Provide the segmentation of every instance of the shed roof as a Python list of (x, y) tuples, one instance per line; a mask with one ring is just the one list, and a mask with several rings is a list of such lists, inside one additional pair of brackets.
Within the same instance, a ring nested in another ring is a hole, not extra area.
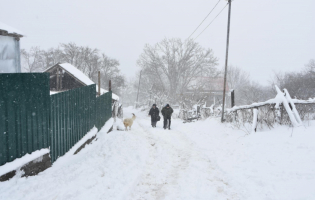
[(95, 84), (93, 81), (82, 72), (74, 66), (68, 63), (62, 63), (64, 64), (59, 64), (59, 66), (60, 66), (68, 72), (74, 76), (82, 82), (87, 85), (90, 85)]
[(8, 35), (14, 35), (19, 37), (23, 37), (24, 34), (19, 30), (12, 27), (2, 22), (0, 22), (0, 31), (4, 31), (7, 32)]
[[(74, 66), (69, 63), (64, 63), (60, 64), (56, 64), (58, 65), (64, 69), (66, 71), (75, 77), (80, 81), (86, 85), (90, 85), (95, 84), (91, 79), (78, 69)], [(112, 99), (119, 100), (119, 96), (115, 95), (117, 94), (112, 93)], [(101, 89), (101, 94), (108, 92), (108, 91), (102, 88)], [(49, 68), (44, 71), (45, 72), (49, 71), (50, 69), (56, 66), (55, 64), (54, 66), (53, 66)], [(98, 91), (98, 87), (96, 84), (96, 91)]]

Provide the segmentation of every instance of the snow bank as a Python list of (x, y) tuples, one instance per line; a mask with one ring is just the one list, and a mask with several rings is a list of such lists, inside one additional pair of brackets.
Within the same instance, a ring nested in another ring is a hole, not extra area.
[(105, 133), (106, 132), (107, 133), (112, 127), (114, 123), (114, 119), (112, 118), (110, 118), (101, 129), (100, 132)]
[[(77, 150), (88, 140), (97, 135), (98, 131), (99, 130), (95, 127), (93, 127), (88, 133), (73, 146), (66, 154), (62, 156), (57, 159), (58, 162), (53, 163), (53, 166), (57, 165), (59, 165), (55, 163), (66, 162), (67, 159), (69, 159), (69, 157), (73, 156), (76, 151)], [(99, 132), (106, 132), (106, 134), (111, 127), (112, 127), (114, 120), (113, 118), (110, 118), (101, 129)]]
[(9, 162), (1, 166), (0, 167), (0, 176), (1, 176), (7, 173), (17, 169), (34, 160), (50, 152), (50, 150), (48, 149), (42, 149), (32, 152), (31, 154), (27, 154), (20, 158), (18, 158), (11, 162)]
[(206, 154), (210, 162), (214, 164), (217, 172), (218, 168), (224, 174), (223, 178), (217, 177), (222, 180), (227, 184), (219, 189), (222, 190), (221, 195), (214, 199), (224, 199), (224, 194), (233, 188), (237, 190), (235, 196), (231, 196), (227, 199), (253, 199), (257, 200), (270, 199), (314, 199), (315, 195), (315, 191), (313, 187), (315, 183), (315, 147), (315, 121), (311, 121), (309, 126), (296, 128), (292, 129), (284, 126), (277, 126), (273, 129), (269, 131), (253, 133), (248, 135), (241, 130), (234, 130), (227, 125), (222, 125), (218, 119), (209, 119), (194, 123), (186, 124), (177, 129), (187, 133), (186, 136)]

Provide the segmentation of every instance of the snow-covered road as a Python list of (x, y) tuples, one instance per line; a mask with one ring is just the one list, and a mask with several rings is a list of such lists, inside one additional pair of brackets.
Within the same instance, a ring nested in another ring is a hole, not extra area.
[(135, 185), (131, 188), (130, 199), (208, 199), (211, 197), (215, 199), (237, 199), (237, 195), (236, 191), (229, 187), (226, 179), (224, 175), (202, 150), (190, 139), (185, 135), (193, 130), (180, 129), (183, 124), (180, 120), (172, 120), (172, 130), (166, 130), (162, 129), (162, 122), (159, 121), (158, 128), (154, 129), (150, 126), (150, 118), (143, 113), (137, 113), (138, 117), (136, 124), (133, 129), (137, 132), (141, 131), (149, 147), (147, 150), (147, 156), (143, 170), (137, 180)]
[(124, 110), (125, 116), (130, 116), (133, 111), (137, 116), (131, 131), (114, 131), (107, 135), (104, 130), (99, 132), (96, 141), (86, 147), (77, 156), (67, 155), (58, 159), (52, 167), (34, 177), (22, 178), (15, 177), (9, 181), (0, 183), (0, 199), (7, 200), (14, 199), (32, 200), (43, 199), (47, 200), (54, 199), (76, 200), (81, 199), (136, 199), (168, 199), (172, 200), (179, 199), (292, 199), (315, 199), (315, 168), (315, 133), (315, 123), (310, 127), (294, 130), (292, 138), (292, 130), (287, 127), (278, 127), (271, 131), (247, 135), (239, 130), (234, 130), (221, 124), (217, 119), (210, 119), (193, 123), (184, 124), (179, 120), (172, 120), (172, 130), (163, 130), (161, 121), (154, 130), (150, 125), (150, 118), (144, 113), (129, 108)]

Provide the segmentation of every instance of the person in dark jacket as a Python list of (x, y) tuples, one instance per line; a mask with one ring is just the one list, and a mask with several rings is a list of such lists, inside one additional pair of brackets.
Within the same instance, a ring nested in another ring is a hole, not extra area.
[(156, 106), (156, 104), (153, 104), (153, 105), (149, 112), (149, 116), (151, 116), (151, 123), (152, 127), (156, 127), (156, 124), (159, 119), (158, 120), (159, 116), (159, 110)]
[[(162, 110), (162, 112), (161, 110), (164, 120), (164, 127), (163, 127), (164, 129), (168, 128), (170, 131), (171, 120), (171, 116), (173, 112), (173, 110), (169, 105), (168, 103)], [(167, 127), (167, 123), (168, 121), (168, 125)]]

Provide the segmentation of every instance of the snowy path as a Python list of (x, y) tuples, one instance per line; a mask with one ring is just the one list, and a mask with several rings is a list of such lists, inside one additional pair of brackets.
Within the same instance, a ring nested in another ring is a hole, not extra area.
[(133, 111), (137, 116), (131, 131), (114, 131), (109, 134), (103, 131), (99, 132), (96, 141), (86, 147), (77, 155), (66, 155), (58, 159), (52, 167), (36, 176), (25, 178), (14, 177), (10, 181), (0, 182), (0, 200), (95, 200), (111, 199), (132, 200), (154, 200), (161, 199), (176, 200), (213, 199), (217, 200), (250, 199), (284, 199), (315, 199), (315, 192), (313, 188), (315, 184), (315, 122), (311, 122), (311, 127), (293, 130), (286, 127), (276, 127), (275, 130), (247, 135), (239, 130), (234, 130), (223, 125), (217, 119), (210, 119), (193, 123), (184, 124), (179, 120), (172, 120), (172, 130), (163, 130), (161, 121), (154, 130), (150, 125), (150, 118), (143, 112), (136, 111), (129, 108), (124, 110), (126, 117), (130, 116)]
[(216, 165), (208, 158), (200, 148), (187, 137), (183, 130), (177, 128), (183, 125), (180, 121), (172, 120), (172, 130), (166, 130), (162, 129), (162, 122), (159, 121), (158, 128), (154, 129), (150, 126), (150, 118), (146, 117), (143, 113), (138, 113), (138, 118), (135, 122), (137, 128), (146, 133), (146, 140), (151, 146), (148, 151), (148, 157), (144, 168), (144, 172), (140, 175), (136, 185), (132, 188), (131, 199), (207, 199), (210, 197), (218, 199), (237, 199), (237, 193), (233, 192), (224, 178), (223, 173), (218, 170)]

